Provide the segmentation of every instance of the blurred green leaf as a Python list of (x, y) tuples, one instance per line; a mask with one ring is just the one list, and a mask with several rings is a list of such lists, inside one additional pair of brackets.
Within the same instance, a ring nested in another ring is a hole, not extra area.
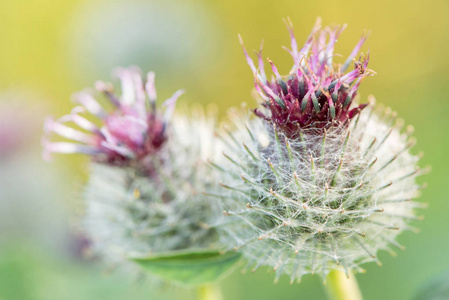
[(412, 299), (415, 300), (445, 300), (449, 299), (449, 270), (443, 273), (433, 277), (429, 280), (424, 283), (418, 290), (418, 291)]
[(150, 273), (155, 275), (163, 279), (187, 286), (196, 286), (214, 282), (225, 276), (239, 260), (241, 255), (235, 252), (230, 252), (223, 254), (217, 250), (191, 250), (187, 251), (177, 251), (156, 255), (133, 257), (131, 259), (140, 265), (144, 269)]

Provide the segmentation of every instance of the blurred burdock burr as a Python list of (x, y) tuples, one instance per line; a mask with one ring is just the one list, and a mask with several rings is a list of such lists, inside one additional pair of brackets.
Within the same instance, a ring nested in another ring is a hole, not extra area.
[[(216, 230), (205, 225), (211, 221), (214, 203), (203, 193), (207, 189), (214, 189), (218, 182), (217, 172), (206, 163), (206, 159), (215, 159), (222, 150), (219, 142), (215, 137), (215, 111), (206, 113), (200, 108), (192, 110), (185, 115), (174, 114), (176, 101), (183, 91), (179, 90), (163, 103), (163, 112), (158, 108), (156, 102), (155, 76), (151, 71), (143, 80), (139, 69), (131, 67), (124, 69), (117, 69), (115, 74), (121, 81), (121, 93), (116, 92), (113, 85), (102, 82), (95, 83), (96, 90), (107, 99), (110, 109), (104, 109), (89, 91), (83, 91), (74, 96), (75, 101), (83, 105), (74, 108), (70, 114), (55, 121), (49, 118), (45, 125), (45, 134), (42, 140), (45, 159), (53, 152), (70, 153), (83, 153), (91, 156), (90, 174), (84, 197), (86, 205), (85, 231), (93, 241), (93, 250), (114, 265), (131, 266), (128, 261), (137, 261), (146, 266), (159, 259), (150, 256), (160, 255), (163, 262), (171, 261), (173, 251), (184, 251), (181, 255), (175, 256), (177, 264), (180, 260), (189, 263), (193, 273), (198, 270), (194, 262), (203, 258), (220, 260)], [(53, 133), (78, 143), (49, 141), (49, 137)], [(178, 280), (182, 283), (195, 284), (203, 282), (192, 275)], [(168, 266), (159, 269), (164, 277), (172, 269)], [(87, 114), (97, 118), (97, 122), (86, 119)], [(183, 276), (184, 272), (174, 272), (174, 277)], [(229, 268), (223, 268), (217, 276)], [(75, 130), (69, 123), (80, 128)], [(216, 280), (208, 277), (206, 281)]]

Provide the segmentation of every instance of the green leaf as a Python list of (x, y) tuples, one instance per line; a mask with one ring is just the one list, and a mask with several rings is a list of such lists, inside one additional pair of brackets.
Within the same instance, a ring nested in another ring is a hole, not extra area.
[(415, 300), (444, 300), (449, 299), (449, 271), (445, 271), (447, 272), (442, 273), (431, 278), (422, 285), (420, 287), (415, 295), (412, 299)]
[(225, 276), (239, 260), (241, 255), (235, 251), (222, 254), (219, 250), (197, 250), (179, 251), (175, 251), (162, 254), (151, 255), (145, 256), (131, 257), (131, 259), (140, 265), (144, 269), (150, 273), (163, 279), (183, 285), (192, 286), (196, 286), (214, 282)]

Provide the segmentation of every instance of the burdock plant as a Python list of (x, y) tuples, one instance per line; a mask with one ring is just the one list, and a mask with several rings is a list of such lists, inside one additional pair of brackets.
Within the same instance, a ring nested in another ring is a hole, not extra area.
[[(238, 260), (239, 256), (231, 253), (222, 255), (218, 248), (216, 230), (207, 226), (213, 216), (213, 202), (204, 194), (205, 190), (213, 190), (218, 180), (215, 170), (206, 163), (206, 159), (215, 159), (221, 148), (214, 138), (215, 118), (198, 109), (190, 111), (189, 116), (173, 115), (176, 101), (183, 91), (178, 91), (163, 103), (163, 112), (157, 107), (154, 73), (150, 72), (144, 80), (137, 68), (118, 69), (115, 73), (121, 82), (121, 92), (116, 92), (111, 84), (100, 82), (95, 84), (97, 94), (102, 95), (109, 108), (105, 109), (94, 97), (92, 91), (83, 91), (74, 96), (75, 101), (81, 105), (74, 108), (71, 113), (57, 120), (48, 119), (45, 124), (45, 134), (43, 141), (45, 158), (54, 152), (65, 153), (82, 153), (90, 155), (91, 159), (89, 179), (84, 195), (86, 214), (83, 221), (85, 233), (91, 238), (94, 251), (114, 266), (136, 269), (141, 267), (167, 281), (193, 286), (202, 285), (217, 280)], [(48, 136), (53, 133), (76, 142), (50, 141)]]
[(357, 92), (363, 80), (375, 73), (368, 68), (369, 53), (358, 55), (368, 35), (363, 36), (343, 64), (334, 63), (334, 46), (345, 26), (320, 28), (319, 19), (302, 48), (298, 48), (290, 21), (286, 22), (291, 38), (291, 49), (287, 49), (293, 58), (293, 67), (287, 75), (281, 76), (273, 62), (268, 60), (274, 75), (270, 81), (267, 77), (261, 52), (257, 53), (258, 61), (257, 67), (242, 45), (248, 63), (254, 75), (255, 88), (262, 106), (253, 110), (254, 117), (234, 111), (230, 114), (234, 124), (227, 130), (226, 140), (228, 147), (224, 154), (229, 163), (217, 166), (222, 172), (224, 220), (216, 224), (223, 242), (244, 255), (250, 269), (255, 270), (262, 265), (275, 269), (276, 280), (284, 273), (293, 281), (298, 280), (305, 274), (320, 274), (327, 283), (331, 296), (335, 299), (361, 299), (360, 293), (352, 276), (353, 272), (363, 272), (361, 264), (374, 261), (380, 264), (376, 254), (382, 249), (393, 252), (393, 248), (404, 248), (395, 241), (400, 231), (413, 230), (408, 221), (419, 219), (414, 210), (422, 205), (414, 201), (422, 187), (416, 183), (416, 178), (425, 172), (417, 167), (419, 156), (409, 153), (416, 141), (410, 137), (413, 128), (402, 129), (404, 122), (389, 108), (375, 107), (374, 98), (370, 97), (367, 104), (358, 104)]

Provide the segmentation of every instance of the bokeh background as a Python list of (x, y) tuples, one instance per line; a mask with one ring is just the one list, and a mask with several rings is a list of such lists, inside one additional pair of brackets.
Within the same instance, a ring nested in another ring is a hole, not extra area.
[[(117, 66), (139, 65), (144, 71), (155, 70), (158, 94), (162, 100), (180, 87), (188, 91), (179, 102), (185, 105), (216, 103), (223, 117), (225, 109), (245, 101), (252, 107), (256, 104), (251, 97), (252, 75), (245, 62), (236, 36), (240, 32), (248, 49), (258, 49), (261, 39), (265, 40), (264, 52), (285, 74), (291, 67), (291, 58), (280, 46), (289, 44), (289, 37), (281, 18), (292, 18), (298, 42), (304, 41), (317, 17), (321, 15), (324, 24), (348, 23), (348, 27), (337, 43), (337, 52), (346, 57), (365, 29), (373, 31), (362, 51), (371, 50), (370, 67), (377, 72), (376, 76), (365, 80), (360, 91), (363, 100), (373, 93), (378, 102), (389, 106), (414, 127), (418, 143), (414, 151), (425, 151), (421, 166), (432, 165), (433, 171), (422, 179), (430, 185), (423, 193), (421, 201), (429, 203), (429, 208), (422, 212), (426, 219), (417, 225), (421, 233), (404, 233), (398, 240), (408, 248), (396, 257), (381, 252), (382, 267), (372, 264), (366, 265), (367, 273), (357, 276), (365, 299), (410, 299), (418, 286), (431, 276), (449, 269), (449, 190), (448, 186), (449, 108), (447, 89), (449, 78), (449, 5), (448, 0), (368, 1), (228, 0), (224, 1), (196, 0), (65, 0), (0, 0), (0, 296), (0, 300), (105, 299), (188, 299), (193, 293), (166, 292), (162, 294), (143, 284), (129, 282), (120, 274), (109, 272), (93, 261), (82, 260), (81, 254), (85, 241), (72, 230), (73, 218), (79, 211), (78, 197), (86, 176), (86, 159), (78, 156), (59, 156), (50, 164), (41, 161), (39, 143), (43, 119), (47, 115), (59, 116), (69, 111), (74, 104), (69, 100), (72, 93), (91, 86), (96, 79), (110, 79), (111, 70)], [(306, 276), (300, 284), (289, 285), (287, 277), (273, 285), (273, 274), (261, 270), (253, 274), (233, 274), (221, 283), (225, 299), (325, 299), (321, 281), (318, 276)]]

